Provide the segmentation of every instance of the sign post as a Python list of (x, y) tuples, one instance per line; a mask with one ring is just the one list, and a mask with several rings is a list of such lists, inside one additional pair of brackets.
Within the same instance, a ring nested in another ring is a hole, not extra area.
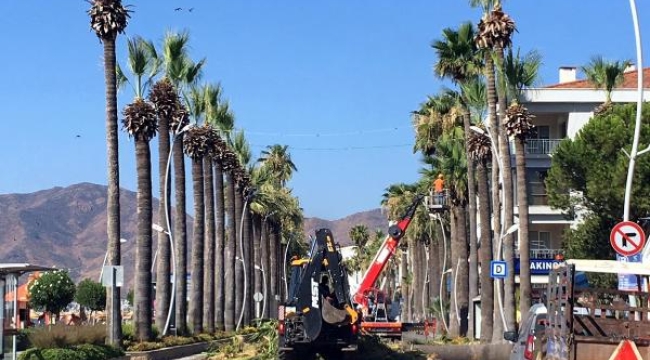
[[(614, 226), (610, 234), (610, 244), (617, 253), (617, 260), (625, 262), (641, 262), (642, 258), (641, 253), (646, 242), (646, 236), (641, 226), (634, 222), (628, 221), (623, 221)], [(624, 291), (634, 291), (638, 290), (638, 277), (635, 275), (619, 275), (618, 288)]]

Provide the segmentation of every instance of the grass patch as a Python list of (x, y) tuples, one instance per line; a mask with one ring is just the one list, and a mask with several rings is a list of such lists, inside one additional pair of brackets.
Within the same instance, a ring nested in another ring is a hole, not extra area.
[(106, 333), (106, 326), (101, 324), (92, 325), (69, 326), (62, 324), (58, 324), (51, 326), (47, 326), (30, 329), (27, 335), (28, 342), (33, 347), (41, 349), (62, 348), (82, 344), (92, 344), (101, 345), (105, 343)]

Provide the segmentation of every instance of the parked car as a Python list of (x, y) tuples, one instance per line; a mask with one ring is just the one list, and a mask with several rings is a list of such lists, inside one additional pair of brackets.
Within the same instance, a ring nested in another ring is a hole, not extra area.
[(522, 319), (519, 332), (515, 330), (505, 332), (503, 338), (514, 343), (509, 360), (534, 360), (539, 346), (536, 340), (541, 338), (545, 330), (545, 325), (547, 310), (545, 304), (539, 303), (531, 306), (530, 310)]

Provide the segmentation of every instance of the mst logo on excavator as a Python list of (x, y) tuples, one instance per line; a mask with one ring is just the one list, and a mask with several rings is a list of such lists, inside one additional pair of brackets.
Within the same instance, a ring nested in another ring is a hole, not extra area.
[(314, 308), (319, 308), (319, 285), (312, 277), (311, 282), (311, 307)]

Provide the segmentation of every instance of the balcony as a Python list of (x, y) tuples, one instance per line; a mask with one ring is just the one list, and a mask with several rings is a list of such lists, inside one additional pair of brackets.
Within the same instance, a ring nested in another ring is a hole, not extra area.
[[(525, 151), (527, 155), (549, 155), (553, 153), (559, 144), (563, 139), (528, 139), (525, 144)], [(511, 141), (511, 147), (510, 151), (514, 156), (514, 145)]]

